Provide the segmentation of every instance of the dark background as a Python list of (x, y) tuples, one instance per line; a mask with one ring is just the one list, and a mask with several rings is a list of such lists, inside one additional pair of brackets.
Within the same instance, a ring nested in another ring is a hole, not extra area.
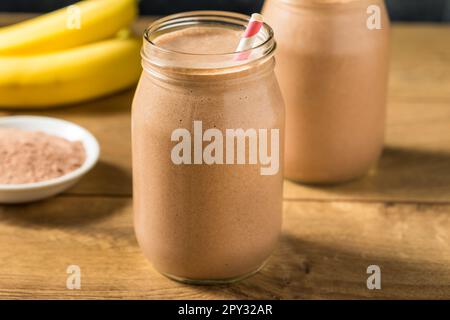
[[(246, 13), (250, 13), (259, 11), (264, 0), (140, 0), (140, 6), (141, 14), (150, 15), (163, 15), (171, 13), (193, 10), (226, 10)], [(390, 15), (393, 20), (412, 21), (431, 21), (435, 22), (450, 21), (450, 0), (386, 0)], [(77, 2), (77, 0), (0, 0), (0, 11), (15, 12), (48, 12)]]

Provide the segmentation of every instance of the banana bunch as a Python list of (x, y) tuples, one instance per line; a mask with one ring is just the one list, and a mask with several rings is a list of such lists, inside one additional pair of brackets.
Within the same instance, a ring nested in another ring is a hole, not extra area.
[(0, 28), (0, 107), (15, 108), (51, 107), (74, 103), (105, 95), (131, 86), (138, 80), (141, 70), (139, 53), (141, 42), (125, 31), (137, 14), (136, 0), (86, 0), (66, 8), (14, 25)]

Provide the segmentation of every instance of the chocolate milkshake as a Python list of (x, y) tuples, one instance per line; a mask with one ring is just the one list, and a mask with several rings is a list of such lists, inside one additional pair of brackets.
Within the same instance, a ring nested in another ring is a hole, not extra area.
[(286, 104), (286, 133), (285, 176), (290, 179), (311, 183), (334, 183), (349, 180), (365, 174), (375, 163), (379, 157), (383, 146), (389, 52), (389, 20), (382, 0), (267, 0), (263, 12), (267, 21), (274, 29), (278, 42), (276, 71)]
[(134, 98), (132, 114), (134, 206), (134, 220), (137, 239), (145, 255), (158, 271), (176, 280), (192, 283), (218, 283), (238, 280), (257, 271), (275, 249), (281, 226), (284, 107), (280, 91), (273, 72), (274, 64), (273, 54), (275, 45), (270, 27), (264, 26), (249, 58), (244, 61), (237, 60), (235, 50), (248, 20), (247, 16), (222, 12), (191, 12), (167, 17), (155, 23), (146, 31), (143, 50), (143, 72)]

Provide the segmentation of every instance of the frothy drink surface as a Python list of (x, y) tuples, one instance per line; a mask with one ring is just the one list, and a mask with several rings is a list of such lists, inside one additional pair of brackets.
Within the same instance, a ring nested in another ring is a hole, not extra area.
[[(171, 135), (177, 128), (184, 128), (192, 133), (194, 121), (202, 121), (203, 130), (214, 128), (223, 132), (231, 128), (247, 128), (284, 129), (284, 110), (280, 91), (273, 73), (273, 60), (269, 59), (253, 73), (236, 73), (231, 80), (214, 75), (208, 81), (159, 79), (146, 72), (142, 75), (133, 104), (133, 168), (135, 227), (138, 241), (146, 256), (160, 272), (181, 278), (205, 280), (234, 278), (256, 271), (269, 256), (276, 245), (281, 225), (282, 168), (275, 175), (266, 176), (260, 175), (260, 165), (248, 164), (204, 164), (176, 165), (171, 160), (171, 151), (176, 143), (171, 140)], [(152, 41), (160, 47), (178, 52), (219, 54), (233, 52), (239, 42), (241, 32), (237, 30), (212, 27), (191, 27), (161, 35)], [(280, 143), (280, 163), (282, 163), (283, 137), (281, 132)], [(204, 148), (210, 142), (203, 142)]]
[(222, 54), (235, 52), (241, 37), (242, 33), (241, 31), (217, 27), (190, 27), (171, 32), (159, 37), (153, 42), (162, 48), (174, 51), (192, 54)]

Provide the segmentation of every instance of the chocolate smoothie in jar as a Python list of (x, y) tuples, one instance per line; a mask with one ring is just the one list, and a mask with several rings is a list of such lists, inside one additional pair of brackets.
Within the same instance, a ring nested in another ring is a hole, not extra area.
[(334, 183), (347, 181), (364, 175), (377, 162), (382, 150), (384, 134), (389, 52), (389, 21), (383, 0), (267, 0), (264, 6), (263, 13), (268, 23), (273, 27), (278, 42), (276, 71), (286, 105), (286, 131), (285, 176), (290, 179), (308, 183)]
[(254, 38), (255, 42), (250, 49), (237, 53), (236, 49), (249, 21), (249, 16), (224, 12), (204, 11), (178, 14), (161, 19), (149, 27), (145, 33), (142, 54), (143, 72), (134, 98), (132, 111), (134, 224), (138, 242), (145, 255), (159, 272), (175, 280), (190, 283), (223, 283), (239, 280), (259, 270), (275, 248), (281, 227), (282, 203), (284, 116), (284, 106), (279, 87), (273, 71), (275, 43), (271, 28), (264, 23)]

